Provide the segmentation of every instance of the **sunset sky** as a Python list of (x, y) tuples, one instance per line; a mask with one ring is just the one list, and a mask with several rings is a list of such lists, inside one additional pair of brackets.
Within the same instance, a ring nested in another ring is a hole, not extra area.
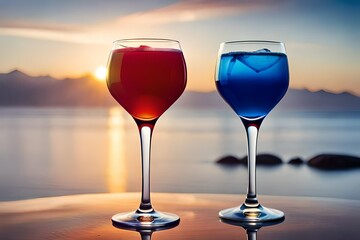
[(14, 69), (18, 69), (32, 75), (51, 75), (58, 78), (79, 76), (86, 73), (94, 73), (99, 66), (106, 66), (108, 55), (114, 40), (123, 38), (144, 37), (173, 38), (181, 42), (188, 69), (188, 90), (210, 91), (215, 89), (214, 78), (214, 68), (220, 42), (235, 40), (276, 40), (285, 42), (290, 65), (291, 86), (297, 88), (307, 88), (311, 90), (325, 89), (333, 92), (350, 91), (360, 96), (360, 49), (359, 45), (360, 33), (360, 1), (340, 0), (207, 0), (136, 0), (130, 1), (108, 0), (6, 0), (0, 0), (0, 72), (8, 72)]

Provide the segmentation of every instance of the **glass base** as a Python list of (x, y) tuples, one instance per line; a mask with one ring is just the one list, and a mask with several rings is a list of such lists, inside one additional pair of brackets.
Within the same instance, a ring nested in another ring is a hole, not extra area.
[(137, 210), (136, 212), (118, 213), (112, 217), (112, 222), (115, 227), (129, 228), (136, 229), (148, 229), (155, 230), (160, 229), (164, 227), (168, 227), (178, 225), (180, 220), (179, 216), (175, 215), (175, 214), (163, 212), (159, 212), (154, 210), (150, 212), (141, 212)]
[(274, 221), (280, 221), (284, 219), (285, 218), (284, 213), (278, 210), (264, 207), (259, 204), (257, 207), (249, 207), (244, 204), (243, 204), (239, 207), (225, 209), (219, 212), (219, 216), (221, 219), (238, 222), (245, 222), (254, 223)]

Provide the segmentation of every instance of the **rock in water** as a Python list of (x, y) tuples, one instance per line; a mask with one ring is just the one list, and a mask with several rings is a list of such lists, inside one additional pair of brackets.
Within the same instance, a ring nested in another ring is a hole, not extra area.
[(295, 157), (295, 158), (290, 159), (288, 163), (288, 164), (295, 165), (301, 165), (305, 162), (304, 161), (303, 159), (299, 157)]
[(228, 155), (230, 156), (227, 156), (223, 157), (216, 161), (217, 164), (230, 165), (234, 165), (241, 164), (241, 163), (238, 158)]
[[(278, 165), (283, 163), (283, 161), (277, 156), (270, 154), (258, 154), (256, 160), (256, 165), (268, 165), (266, 166), (274, 165)], [(247, 156), (244, 157), (239, 160), (242, 162), (242, 163), (247, 165)]]
[(346, 169), (359, 168), (360, 166), (360, 158), (355, 156), (344, 155), (336, 154), (322, 154), (314, 157), (308, 160), (307, 164), (311, 167), (328, 170), (335, 170)]

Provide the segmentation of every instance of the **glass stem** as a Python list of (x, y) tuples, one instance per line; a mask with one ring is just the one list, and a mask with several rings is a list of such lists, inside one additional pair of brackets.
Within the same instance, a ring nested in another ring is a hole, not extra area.
[(141, 202), (138, 211), (143, 213), (154, 211), (151, 203), (150, 194), (150, 163), (151, 143), (152, 133), (156, 120), (149, 122), (145, 122), (134, 119), (137, 123), (140, 135), (141, 147), (142, 174), (142, 187)]
[(247, 134), (248, 150), (247, 148), (248, 154), (248, 181), (247, 196), (245, 201), (245, 205), (248, 207), (257, 207), (259, 204), (257, 199), (256, 184), (256, 160), (257, 144), (258, 132), (263, 118), (256, 120), (249, 121), (249, 120), (241, 118), (243, 122), (246, 129)]
[(141, 240), (151, 240), (151, 239), (152, 232), (151, 231), (147, 232), (143, 231), (145, 232), (140, 232), (141, 238)]
[(248, 230), (246, 231), (247, 233), (247, 239), (250, 240), (256, 240), (257, 238), (257, 230)]

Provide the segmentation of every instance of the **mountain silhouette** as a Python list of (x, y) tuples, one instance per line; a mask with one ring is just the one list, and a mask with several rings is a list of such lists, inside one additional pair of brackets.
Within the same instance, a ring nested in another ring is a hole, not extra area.
[(97, 107), (114, 105), (115, 103), (113, 99), (109, 95), (106, 88), (106, 84), (98, 81), (89, 75), (72, 79), (68, 78), (60, 80), (47, 76), (38, 76), (36, 77), (30, 76), (18, 70), (15, 70), (6, 74), (0, 74), (0, 106), (92, 106)]
[[(327, 92), (323, 90), (314, 92), (304, 89), (289, 89), (284, 97), (275, 109), (282, 110), (299, 110), (320, 111), (318, 110), (327, 111), (360, 111), (360, 97), (346, 92), (338, 94)], [(225, 108), (227, 105), (220, 95), (215, 91), (206, 93), (200, 92), (188, 92), (190, 91), (184, 93), (184, 94), (176, 104), (179, 106), (191, 108)]]
[[(56, 79), (50, 76), (30, 76), (25, 73), (18, 70), (0, 74), (0, 106), (39, 106), (43, 107), (47, 106), (82, 107), (103, 107), (116, 106), (117, 104), (108, 91), (105, 83), (96, 80), (91, 75), (87, 75), (77, 78)], [(323, 90), (314, 92), (304, 89), (289, 89), (286, 95), (277, 107), (277, 109), (312, 110), (360, 110), (360, 97), (347, 92), (338, 94), (327, 92)], [(186, 91), (176, 103), (177, 107), (184, 108), (208, 108), (219, 109), (228, 107), (216, 91), (208, 92), (202, 92)]]

